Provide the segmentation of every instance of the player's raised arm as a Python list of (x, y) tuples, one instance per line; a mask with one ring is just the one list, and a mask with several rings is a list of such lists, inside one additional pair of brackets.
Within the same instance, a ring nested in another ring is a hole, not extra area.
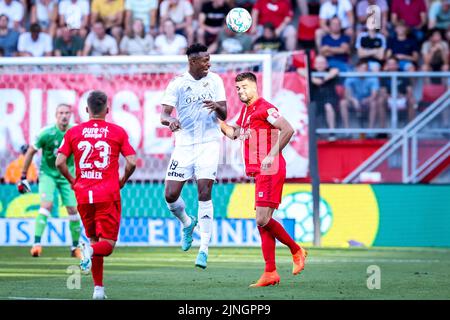
[(171, 116), (171, 114), (174, 108), (173, 106), (163, 104), (163, 109), (160, 118), (161, 124), (168, 126), (171, 131), (174, 132), (181, 129), (181, 125), (178, 119), (175, 118)]
[(210, 110), (210, 112), (216, 112), (217, 116), (219, 120), (223, 121), (226, 119), (227, 115), (227, 108), (226, 101), (220, 101), (216, 102), (208, 100), (204, 100), (204, 107)]
[(237, 139), (239, 137), (240, 131), (240, 127), (236, 125), (237, 126), (232, 126), (228, 124), (224, 121), (219, 120), (220, 128), (223, 134), (229, 138), (233, 140)]

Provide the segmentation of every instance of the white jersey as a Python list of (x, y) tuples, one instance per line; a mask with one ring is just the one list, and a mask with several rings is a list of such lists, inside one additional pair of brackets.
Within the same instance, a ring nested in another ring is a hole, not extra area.
[(208, 109), (204, 108), (203, 100), (220, 101), (226, 101), (225, 90), (223, 81), (218, 74), (212, 72), (208, 72), (207, 76), (195, 81), (189, 72), (183, 74), (172, 79), (165, 91), (161, 104), (163, 104), (175, 107), (177, 112), (177, 117), (181, 124), (181, 130), (175, 132), (175, 145), (189, 145), (217, 140), (221, 139), (221, 134), (216, 112), (209, 113)]

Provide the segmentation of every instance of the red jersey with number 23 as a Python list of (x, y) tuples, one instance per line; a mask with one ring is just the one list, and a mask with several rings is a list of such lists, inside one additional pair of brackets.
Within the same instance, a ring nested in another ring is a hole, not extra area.
[(106, 121), (98, 119), (92, 119), (88, 121), (71, 128), (66, 133), (58, 151), (68, 157), (73, 153), (76, 170), (76, 179), (73, 187), (77, 200), (78, 204), (116, 201), (120, 200), (119, 169), (119, 155), (121, 154), (125, 157), (136, 153), (132, 146), (130, 145), (127, 133), (122, 127)]
[(280, 116), (277, 108), (262, 98), (258, 98), (255, 102), (248, 106), (243, 105), (241, 112), (236, 124), (241, 127), (240, 139), (245, 140), (244, 145), (244, 156), (246, 172), (247, 176), (255, 176), (262, 173), (270, 175), (277, 174), (283, 174), (286, 165), (281, 151), (275, 158), (271, 169), (261, 173), (261, 163), (270, 151), (272, 147), (277, 141), (279, 137), (279, 130), (272, 125)]

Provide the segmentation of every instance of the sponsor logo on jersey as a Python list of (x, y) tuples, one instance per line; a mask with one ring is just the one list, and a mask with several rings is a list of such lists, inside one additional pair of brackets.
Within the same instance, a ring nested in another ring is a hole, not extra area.
[(191, 95), (193, 96), (188, 96), (185, 98), (185, 102), (188, 104), (197, 102), (198, 101), (209, 100), (213, 100), (213, 97), (211, 93), (204, 93), (206, 94), (201, 94), (198, 96)]
[(83, 137), (86, 138), (92, 138), (96, 139), (101, 138), (104, 136), (106, 138), (109, 131), (107, 126), (104, 128), (84, 128), (82, 132)]
[(264, 193), (263, 192), (259, 192), (258, 195), (258, 197), (262, 198)]

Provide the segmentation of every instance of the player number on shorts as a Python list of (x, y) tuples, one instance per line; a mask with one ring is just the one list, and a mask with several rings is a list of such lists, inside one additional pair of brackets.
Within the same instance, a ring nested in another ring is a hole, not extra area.
[(80, 164), (79, 162), (80, 169), (92, 169), (94, 164), (87, 162), (87, 160), (91, 154), (94, 148), (99, 151), (99, 155), (102, 160), (101, 162), (96, 160), (94, 162), (95, 167), (99, 169), (103, 169), (107, 167), (109, 163), (110, 146), (106, 142), (102, 141), (96, 142), (94, 146), (87, 141), (81, 141), (78, 145), (79, 150), (83, 151), (82, 155), (80, 159)]

